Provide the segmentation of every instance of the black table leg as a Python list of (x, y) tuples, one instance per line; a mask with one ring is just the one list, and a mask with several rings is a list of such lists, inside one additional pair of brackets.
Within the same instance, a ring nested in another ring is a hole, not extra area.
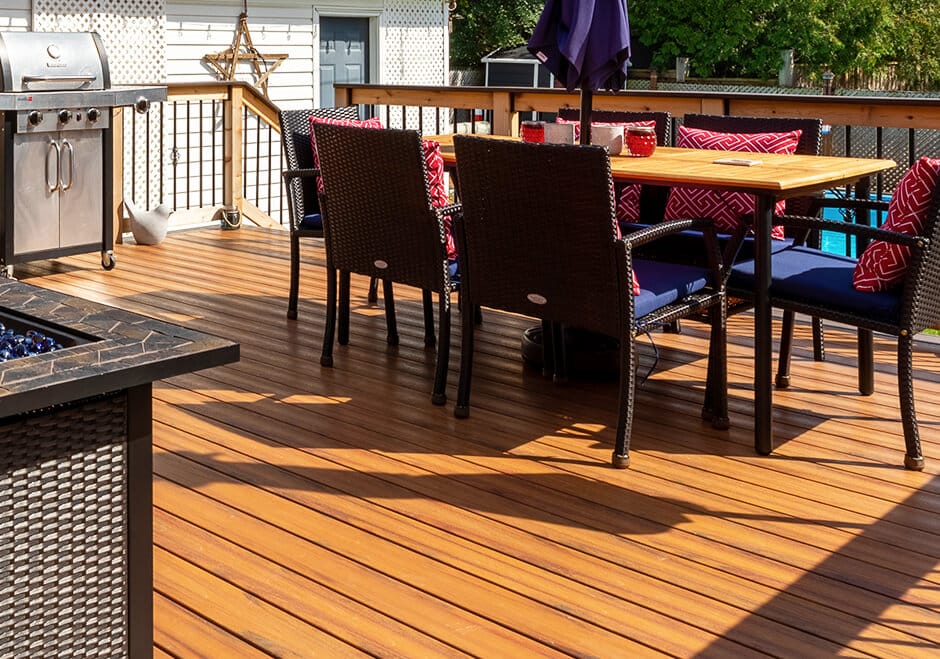
[(758, 196), (754, 227), (755, 271), (754, 287), (755, 347), (754, 406), (755, 414), (755, 451), (762, 455), (771, 454), (773, 447), (772, 412), (772, 316), (769, 291), (771, 282), (771, 234), (773, 213), (775, 201), (772, 196)]

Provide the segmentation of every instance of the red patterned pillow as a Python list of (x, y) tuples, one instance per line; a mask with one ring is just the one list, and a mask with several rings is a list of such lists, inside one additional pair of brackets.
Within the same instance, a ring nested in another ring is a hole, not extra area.
[(617, 200), (616, 215), (618, 223), (636, 223), (640, 221), (640, 207), (641, 185), (637, 184), (623, 186), (619, 199)]
[[(326, 117), (311, 116), (309, 120), (310, 126), (310, 137), (314, 167), (318, 169), (320, 166), (313, 127), (316, 123), (325, 124), (380, 129), (384, 128), (379, 118), (372, 118), (364, 120), (341, 119)], [(317, 180), (317, 186), (318, 192), (323, 192), (323, 186), (322, 179), (318, 175)]]
[[(433, 207), (440, 208), (446, 206), (449, 202), (444, 174), (444, 163), (440, 146), (437, 141), (429, 140), (422, 140), (430, 196)], [(444, 217), (445, 234), (447, 254), (448, 258), (453, 260), (457, 258), (457, 250), (451, 227), (451, 219), (449, 215)]]
[[(733, 233), (744, 217), (754, 215), (755, 201), (752, 194), (687, 188), (671, 188), (665, 212), (665, 220), (695, 217), (707, 217), (712, 219), (720, 232)], [(802, 131), (798, 130), (779, 133), (725, 133), (692, 128), (679, 125), (676, 147), (768, 153), (789, 154), (795, 153)], [(785, 213), (785, 202), (781, 201), (774, 207), (777, 215)], [(783, 238), (783, 227), (774, 227), (772, 234), (774, 238)]]
[[(887, 218), (882, 228), (909, 235), (919, 235), (923, 232), (926, 215), (940, 180), (940, 160), (921, 157), (901, 179), (890, 202)], [(910, 261), (910, 251), (908, 247), (881, 241), (872, 241), (860, 257), (853, 274), (853, 285), (856, 290), (868, 292), (877, 292), (886, 290), (901, 283)]]
[[(625, 128), (633, 126), (652, 127), (656, 126), (655, 120), (640, 120), (638, 121), (632, 121), (620, 122), (614, 121), (592, 122), (592, 126), (601, 125), (622, 126)], [(576, 142), (580, 139), (580, 120), (565, 119), (557, 116), (556, 123), (565, 124), (575, 124), (575, 134), (574, 138)]]

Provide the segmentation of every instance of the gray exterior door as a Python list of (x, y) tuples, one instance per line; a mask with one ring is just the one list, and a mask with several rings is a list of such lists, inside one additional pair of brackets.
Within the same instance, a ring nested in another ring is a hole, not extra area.
[(335, 107), (333, 84), (338, 83), (352, 83), (369, 82), (369, 52), (368, 48), (369, 18), (342, 18), (320, 17), (320, 107)]

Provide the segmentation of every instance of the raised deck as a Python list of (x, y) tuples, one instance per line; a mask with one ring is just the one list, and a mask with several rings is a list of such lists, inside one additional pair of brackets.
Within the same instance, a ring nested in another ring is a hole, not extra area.
[[(456, 420), (452, 408), (459, 358), (459, 321), (455, 329), (447, 407), (430, 405), (434, 353), (423, 348), (420, 301), (414, 291), (397, 287), (401, 346), (387, 347), (381, 308), (366, 305), (366, 279), (354, 277), (350, 346), (336, 348), (334, 369), (319, 367), (324, 291), (323, 250), (305, 244), (299, 320), (287, 321), (288, 239), (285, 232), (244, 227), (236, 232), (204, 229), (173, 233), (159, 246), (118, 245), (118, 268), (104, 273), (92, 254), (17, 267), (18, 278), (218, 335), (241, 343), (241, 362), (155, 383), (155, 656), (472, 655), (684, 656), (937, 655), (940, 641), (940, 365), (932, 345), (916, 355), (916, 394), (927, 466), (923, 473), (905, 471), (892, 342), (876, 340), (876, 395), (862, 398), (855, 390), (854, 333), (827, 328), (827, 363), (813, 364), (807, 326), (798, 327), (791, 390), (775, 394), (776, 453), (764, 458), (753, 453), (751, 317), (731, 318), (729, 351), (731, 431), (714, 431), (698, 418), (705, 377), (705, 329), (687, 322), (681, 335), (654, 334), (661, 356), (658, 368), (638, 392), (630, 470), (611, 469), (616, 385), (577, 381), (561, 388), (522, 365), (519, 355), (520, 332), (531, 320), (487, 311), (478, 335), (471, 419)], [(651, 346), (641, 339), (641, 369), (653, 362)]]

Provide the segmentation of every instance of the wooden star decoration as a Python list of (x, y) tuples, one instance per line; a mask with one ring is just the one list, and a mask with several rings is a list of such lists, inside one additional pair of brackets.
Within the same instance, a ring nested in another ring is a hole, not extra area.
[(260, 52), (254, 47), (247, 21), (247, 13), (242, 13), (239, 17), (239, 21), (232, 44), (229, 48), (218, 53), (205, 55), (204, 59), (219, 75), (221, 80), (234, 80), (238, 64), (242, 61), (251, 63), (255, 78), (255, 85), (261, 89), (264, 96), (268, 98), (267, 82), (270, 75), (288, 58), (288, 54), (265, 54)]

